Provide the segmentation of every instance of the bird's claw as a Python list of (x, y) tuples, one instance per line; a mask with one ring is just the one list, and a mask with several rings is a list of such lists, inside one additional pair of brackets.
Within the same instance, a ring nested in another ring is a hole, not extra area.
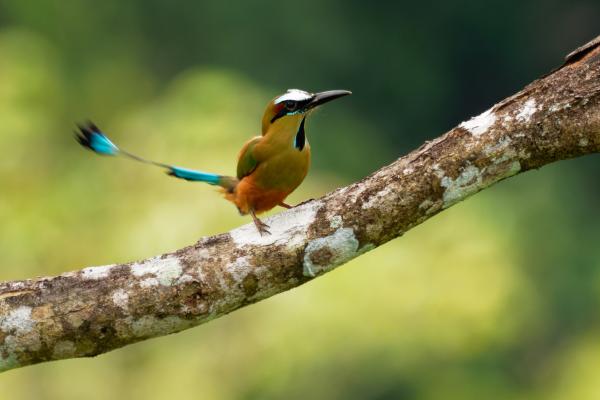
[(306, 204), (315, 200), (314, 198), (309, 198), (311, 199), (308, 199), (300, 203), (295, 206), (296, 207)]
[(269, 226), (265, 223), (259, 220), (258, 220), (255, 225), (256, 225), (258, 231), (261, 236), (268, 235), (270, 235)]
[(262, 221), (256, 216), (254, 212), (252, 212), (251, 216), (252, 214), (253, 221), (258, 231), (261, 236), (268, 235), (270, 234), (269, 227), (267, 224)]

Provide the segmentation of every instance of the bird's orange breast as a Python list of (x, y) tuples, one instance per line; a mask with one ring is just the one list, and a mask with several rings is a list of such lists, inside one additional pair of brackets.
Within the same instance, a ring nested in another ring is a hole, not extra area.
[(288, 191), (280, 189), (265, 188), (258, 185), (253, 175), (249, 175), (241, 180), (236, 187), (234, 193), (225, 193), (226, 199), (234, 203), (242, 214), (247, 214), (253, 211), (258, 214), (272, 209), (285, 200), (286, 197), (290, 194), (293, 189)]

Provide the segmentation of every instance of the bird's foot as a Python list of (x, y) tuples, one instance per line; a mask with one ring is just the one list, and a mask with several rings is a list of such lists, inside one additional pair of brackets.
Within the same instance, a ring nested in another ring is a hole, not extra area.
[(261, 236), (270, 235), (270, 231), (268, 230), (269, 226), (265, 223), (258, 219), (255, 222), (255, 224), (259, 233)]
[(295, 206), (296, 207), (306, 204), (315, 200), (314, 198), (309, 198), (311, 199), (308, 199), (300, 203)]
[(253, 221), (258, 231), (261, 236), (270, 235), (270, 231), (268, 230), (269, 226), (258, 218), (255, 214), (254, 212), (251, 213), (253, 220)]
[(291, 209), (305, 204), (310, 202), (314, 200), (313, 198), (306, 200), (294, 206), (288, 204), (283, 202), (279, 203), (278, 205), (282, 207), (287, 209)]

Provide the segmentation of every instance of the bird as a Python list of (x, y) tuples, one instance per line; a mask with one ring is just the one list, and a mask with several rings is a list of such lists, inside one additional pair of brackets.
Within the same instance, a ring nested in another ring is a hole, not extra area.
[(349, 90), (332, 90), (314, 93), (298, 89), (289, 89), (284, 93), (275, 97), (268, 103), (261, 120), (261, 135), (249, 139), (243, 146), (238, 154), (236, 176), (221, 175), (172, 165), (147, 159), (122, 149), (115, 144), (93, 122), (77, 125), (78, 129), (75, 133), (76, 140), (84, 147), (99, 155), (108, 156), (121, 156), (139, 162), (163, 168), (169, 176), (193, 182), (202, 182), (219, 187), (227, 200), (234, 204), (241, 215), (251, 215), (260, 236), (270, 235), (269, 226), (256, 216), (279, 206), (287, 209), (293, 208), (284, 201), (305, 179), (311, 163), (311, 150), (306, 135), (306, 119), (317, 107), (336, 99), (352, 94)]

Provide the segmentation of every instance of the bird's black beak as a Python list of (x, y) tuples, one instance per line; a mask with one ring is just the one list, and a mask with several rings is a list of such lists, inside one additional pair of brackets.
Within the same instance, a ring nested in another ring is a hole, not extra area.
[(338, 98), (346, 96), (352, 94), (352, 92), (345, 90), (332, 90), (316, 93), (312, 99), (307, 103), (306, 110), (311, 109), (331, 101)]

